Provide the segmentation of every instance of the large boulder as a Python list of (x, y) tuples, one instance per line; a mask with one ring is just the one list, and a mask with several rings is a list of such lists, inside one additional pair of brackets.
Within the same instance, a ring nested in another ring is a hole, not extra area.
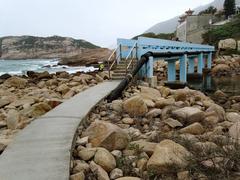
[(7, 115), (6, 121), (7, 123), (7, 127), (12, 130), (15, 130), (17, 128), (18, 124), (20, 121), (20, 114), (15, 110), (10, 110)]
[(24, 88), (26, 87), (28, 81), (27, 80), (16, 76), (11, 76), (13, 77), (8, 78), (4, 83), (5, 86), (9, 87)]
[(0, 101), (0, 108), (1, 108), (9, 104), (10, 104), (11, 101), (10, 100), (5, 98), (1, 98)]
[(218, 46), (219, 49), (236, 49), (237, 45), (237, 43), (235, 39), (229, 38), (230, 39), (221, 40), (219, 41)]
[(176, 119), (180, 121), (181, 123), (185, 123), (190, 124), (195, 122), (199, 122), (203, 120), (205, 117), (205, 116), (204, 112), (197, 108), (193, 107), (183, 107), (185, 108), (181, 108), (176, 110), (172, 112), (172, 116)]
[(33, 117), (35, 118), (40, 116), (51, 110), (51, 106), (44, 102), (39, 103), (35, 104), (34, 105), (28, 108), (22, 110), (21, 113), (22, 114), (29, 117)]
[(163, 173), (167, 173), (171, 171), (171, 168), (169, 167), (173, 166), (175, 168), (185, 168), (188, 163), (186, 159), (187, 159), (190, 154), (184, 147), (179, 144), (178, 144), (171, 140), (164, 140), (160, 142), (156, 147), (153, 154), (149, 160), (147, 164), (147, 167), (148, 171), (155, 172), (160, 174)]
[(132, 116), (141, 116), (145, 115), (148, 111), (148, 108), (146, 104), (143, 99), (139, 96), (135, 96), (130, 98), (125, 101), (124, 100), (123, 106), (124, 110)]
[(154, 101), (161, 97), (161, 96), (160, 92), (156, 89), (148, 87), (140, 86), (141, 93), (139, 94), (145, 99), (150, 99)]
[(115, 150), (119, 150), (123, 149), (127, 146), (129, 141), (129, 137), (127, 133), (122, 129), (115, 125), (111, 123), (100, 121), (98, 121), (98, 120), (94, 122), (87, 128), (85, 132), (83, 132), (82, 137), (84, 137), (88, 136), (89, 138), (89, 142), (92, 143), (93, 147), (103, 147), (109, 150), (110, 151)]
[(215, 66), (214, 66), (211, 71), (213, 75), (214, 74), (226, 72), (230, 72), (231, 70), (231, 69), (228, 65), (224, 64), (219, 64)]

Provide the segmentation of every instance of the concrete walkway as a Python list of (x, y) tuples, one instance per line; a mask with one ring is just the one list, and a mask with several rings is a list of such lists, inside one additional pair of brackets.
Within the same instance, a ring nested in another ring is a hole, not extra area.
[(64, 103), (60, 105), (40, 118), (34, 121), (18, 134), (12, 143), (7, 148), (0, 157), (0, 180), (68, 180), (69, 178), (71, 148), (74, 135), (81, 121), (97, 103), (110, 93), (119, 83), (119, 81), (114, 81), (110, 82), (105, 82), (90, 88), (80, 93)]

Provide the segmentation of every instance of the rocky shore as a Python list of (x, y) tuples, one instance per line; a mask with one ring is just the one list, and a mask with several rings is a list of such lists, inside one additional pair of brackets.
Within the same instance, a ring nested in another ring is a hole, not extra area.
[(55, 74), (49, 74), (48, 72), (38, 73), (32, 72), (28, 72), (28, 77), (22, 76), (11, 76), (7, 74), (0, 76), (0, 153), (2, 153), (5, 148), (12, 140), (16, 134), (18, 132), (29, 124), (30, 122), (49, 111), (71, 97), (80, 92), (103, 81), (104, 79), (108, 78), (106, 73), (102, 72), (98, 73), (85, 74), (81, 73), (69, 74), (66, 72), (59, 72)]
[[(236, 179), (240, 177), (240, 164), (239, 160), (240, 156), (240, 108), (230, 108), (227, 111), (201, 92), (186, 88), (177, 90), (173, 90), (163, 86), (159, 86), (155, 88), (151, 88), (143, 86), (132, 86), (127, 89), (121, 98), (110, 103), (104, 101), (97, 106), (78, 129), (78, 135), (76, 139), (75, 149), (73, 149), (71, 165), (71, 180), (81, 180), (85, 179), (90, 180), (107, 180), (111, 179), (124, 180), (176, 179), (180, 180), (201, 179)], [(239, 96), (231, 100), (235, 103), (240, 103)]]

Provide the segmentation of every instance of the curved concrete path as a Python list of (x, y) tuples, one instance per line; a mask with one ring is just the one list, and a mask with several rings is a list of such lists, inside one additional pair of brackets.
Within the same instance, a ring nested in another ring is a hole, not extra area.
[(108, 95), (119, 83), (119, 81), (103, 82), (80, 93), (57, 107), (40, 118), (34, 121), (18, 134), (14, 140), (6, 149), (0, 157), (0, 180), (68, 180), (69, 178), (71, 151), (72, 142), (76, 131), (80, 122), (98, 102)]

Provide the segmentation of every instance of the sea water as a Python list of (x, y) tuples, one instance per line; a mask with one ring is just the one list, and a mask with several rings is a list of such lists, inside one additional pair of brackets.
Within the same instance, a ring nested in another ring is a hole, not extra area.
[(31, 71), (40, 72), (47, 71), (50, 73), (55, 73), (61, 71), (65, 71), (69, 73), (82, 72), (91, 72), (97, 70), (97, 69), (91, 66), (90, 67), (80, 66), (71, 67), (66, 65), (58, 65), (58, 59), (33, 59), (35, 60), (29, 59), (31, 60), (0, 60), (0, 75), (7, 73), (13, 75), (21, 75), (26, 74), (27, 71)]

